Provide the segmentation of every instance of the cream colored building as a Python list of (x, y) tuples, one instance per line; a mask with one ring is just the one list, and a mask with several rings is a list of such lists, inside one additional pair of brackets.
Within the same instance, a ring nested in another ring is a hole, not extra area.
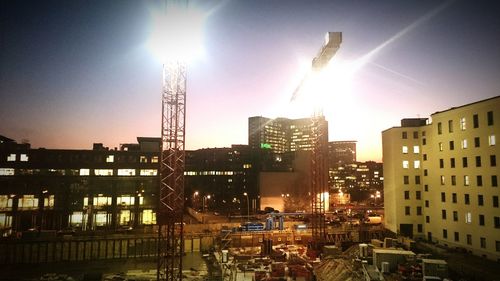
[(500, 189), (498, 182), (500, 175), (500, 163), (497, 163), (500, 156), (500, 146), (497, 142), (500, 135), (500, 96), (454, 108), (432, 114), (430, 119), (419, 118), (413, 119), (402, 119), (400, 127), (393, 127), (382, 132), (383, 148), (385, 225), (390, 231), (414, 238), (421, 238), (454, 248), (463, 248), (477, 255), (500, 261), (500, 209), (499, 205)]

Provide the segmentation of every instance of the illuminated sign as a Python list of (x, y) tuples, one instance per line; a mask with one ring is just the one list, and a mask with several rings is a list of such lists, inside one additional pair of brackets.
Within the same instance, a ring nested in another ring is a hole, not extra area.
[(267, 143), (261, 143), (261, 148), (264, 149), (271, 149), (271, 145)]

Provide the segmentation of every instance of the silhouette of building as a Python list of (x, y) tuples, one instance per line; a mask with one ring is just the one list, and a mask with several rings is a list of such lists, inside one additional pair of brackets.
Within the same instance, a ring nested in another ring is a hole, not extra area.
[(328, 143), (329, 163), (329, 167), (333, 167), (338, 164), (350, 164), (356, 162), (356, 141), (332, 141)]

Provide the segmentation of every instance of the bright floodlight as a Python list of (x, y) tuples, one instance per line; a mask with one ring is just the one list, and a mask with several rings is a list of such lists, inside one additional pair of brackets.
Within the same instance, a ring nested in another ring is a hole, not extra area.
[(200, 11), (192, 7), (180, 7), (171, 5), (166, 7), (166, 11), (156, 11), (152, 13), (152, 30), (148, 45), (149, 48), (156, 57), (163, 62), (172, 61), (189, 61), (203, 54), (203, 25), (206, 16)]

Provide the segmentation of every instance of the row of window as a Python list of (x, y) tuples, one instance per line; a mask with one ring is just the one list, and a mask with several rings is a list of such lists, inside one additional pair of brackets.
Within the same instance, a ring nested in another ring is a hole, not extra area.
[[(495, 167), (497, 166), (496, 155), (490, 155), (489, 158), (489, 163), (490, 167)], [(475, 161), (475, 167), (482, 167), (482, 160), (481, 156), (476, 156), (474, 157)], [(462, 167), (467, 169), (468, 165), (468, 157), (462, 157)], [(456, 166), (456, 162), (454, 157), (450, 158), (450, 168), (455, 168)], [(440, 160), (439, 158), (439, 167), (441, 168), (445, 168), (445, 160), (441, 158)]]
[[(487, 125), (489, 126), (493, 126), (494, 124), (494, 120), (493, 111), (488, 111), (487, 114)], [(463, 117), (459, 119), (460, 123), (459, 122), (460, 130), (462, 130), (463, 131), (467, 129), (467, 118)], [(479, 115), (474, 113), (473, 118), (473, 128), (479, 128)], [(454, 129), (454, 124), (453, 120), (448, 120), (448, 131), (449, 133), (453, 133)], [(438, 134), (442, 134), (443, 130), (442, 126), (443, 127), (441, 122), (438, 122), (437, 127)]]
[[(92, 171), (94, 176), (113, 176), (115, 173), (115, 169), (91, 169), (83, 168), (78, 170), (60, 170), (50, 169), (46, 171), (49, 173), (53, 173), (59, 175), (69, 175), (90, 176)], [(22, 175), (37, 174), (32, 169), (31, 173), (23, 169), (19, 170), (19, 173), (16, 173), (16, 169), (12, 168), (0, 168), (0, 176), (13, 176), (17, 174)], [(137, 176), (137, 169), (116, 169), (116, 175), (119, 176)], [(156, 176), (158, 171), (155, 169), (139, 169), (139, 176)], [(36, 171), (40, 172), (39, 170)]]
[[(492, 206), (498, 209), (499, 205), (499, 197), (495, 195), (493, 196), (492, 197)], [(478, 206), (484, 206), (484, 196), (480, 194), (478, 196)], [(470, 205), (470, 195), (468, 194), (464, 194), (464, 204), (469, 205)], [(457, 203), (457, 193), (452, 193), (452, 203)], [(446, 202), (446, 194), (445, 192), (441, 192), (441, 202)], [(426, 207), (428, 207), (428, 202), (426, 199)]]
[[(10, 153), (12, 154), (7, 155), (7, 162), (13, 162), (17, 161), (24, 162), (28, 162), (30, 157), (26, 154), (20, 154), (18, 155), (14, 153)], [(158, 163), (159, 161), (159, 157), (157, 156), (148, 157), (143, 155), (144, 156), (139, 156), (139, 162), (142, 163)], [(106, 164), (107, 163), (111, 163), (115, 162), (115, 155), (107, 155), (105, 159)], [(137, 161), (137, 157), (135, 156), (128, 156), (129, 163), (130, 162), (135, 162)], [(100, 156), (95, 156), (94, 159), (97, 162), (102, 162), (102, 156), (98, 155)], [(122, 156), (118, 156), (118, 162), (124, 162), (122, 161), (126, 158)], [(74, 160), (79, 159), (79, 156), (72, 156)], [(87, 157), (83, 157), (84, 159), (88, 159)], [(59, 154), (59, 158), (61, 157)]]
[[(479, 241), (481, 249), (482, 248), (486, 248), (487, 243), (485, 237), (480, 237)], [(472, 235), (470, 234), (466, 234), (466, 244), (468, 245), (472, 245), (473, 243)], [(460, 233), (458, 232), (454, 232), (454, 241), (456, 242), (460, 242)], [(443, 229), (442, 232), (443, 239), (448, 239), (448, 233), (447, 229)], [(497, 252), (500, 252), (500, 241), (495, 241), (495, 248)]]
[[(468, 175), (464, 175), (463, 178), (463, 186), (470, 186), (471, 184), (470, 176)], [(475, 186), (479, 187), (483, 186), (483, 176), (481, 175), (477, 175), (476, 178), (476, 184)], [(490, 180), (491, 187), (496, 187), (498, 186), (497, 175), (492, 175), (491, 178), (491, 182)], [(450, 180), (451, 185), (453, 186), (457, 185), (457, 180), (456, 175), (451, 175)], [(446, 178), (443, 174), (440, 177), (440, 184), (445, 186), (446, 182)]]
[[(488, 145), (491, 146), (495, 146), (496, 144), (496, 137), (494, 134), (488, 136)], [(461, 139), (461, 148), (463, 149), (467, 149), (468, 147), (468, 141), (467, 139), (463, 139), (462, 141)], [(477, 148), (481, 146), (480, 137), (475, 137), (474, 140), (474, 148), (475, 146)], [(448, 142), (448, 147), (450, 151), (455, 149), (455, 142), (452, 140)], [(444, 143), (439, 141), (438, 145), (439, 151), (443, 151), (444, 149)]]

